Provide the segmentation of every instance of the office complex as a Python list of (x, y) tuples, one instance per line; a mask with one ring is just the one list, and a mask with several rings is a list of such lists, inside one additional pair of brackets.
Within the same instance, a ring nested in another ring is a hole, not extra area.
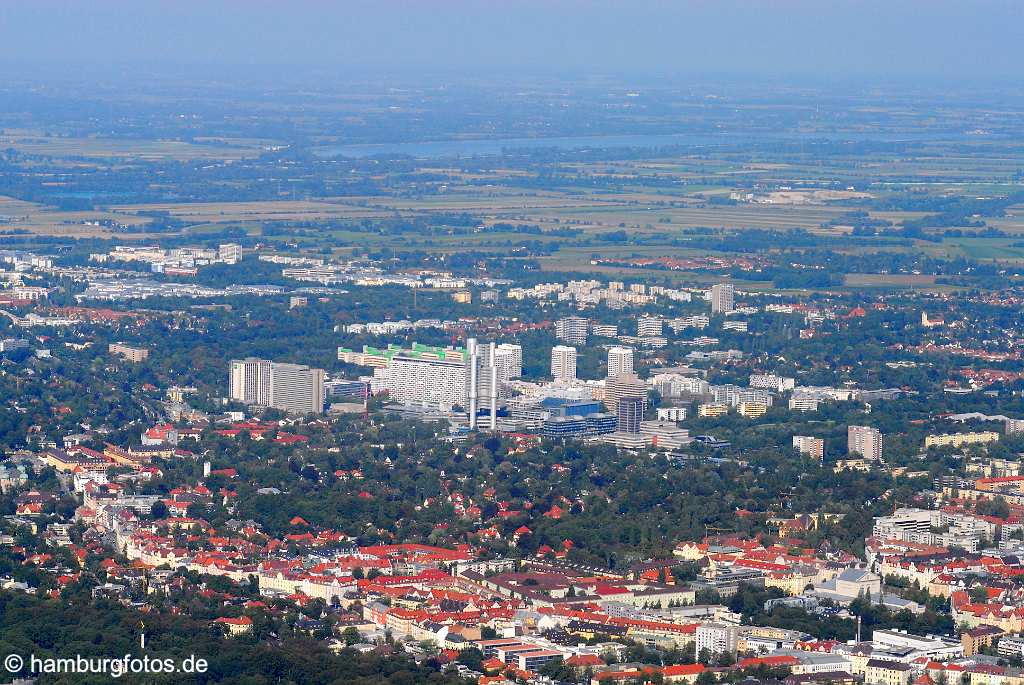
[(325, 396), (323, 370), (303, 365), (286, 363), (272, 363), (271, 369), (272, 389), (272, 399), (271, 406), (291, 414), (302, 414), (319, 413), (323, 411)]
[(616, 346), (608, 349), (607, 364), (607, 377), (610, 378), (626, 373), (632, 373), (634, 368), (633, 356), (634, 352), (632, 348)]
[(291, 414), (319, 413), (323, 411), (325, 397), (324, 370), (296, 364), (278, 363), (256, 358), (230, 361), (229, 382), (229, 395), (231, 399), (250, 405), (273, 407)]
[(559, 345), (552, 348), (551, 357), (551, 374), (555, 380), (572, 381), (576, 379), (577, 352), (575, 347)]
[(876, 429), (865, 426), (854, 426), (848, 426), (848, 451), (849, 455), (858, 454), (867, 459), (876, 460), (880, 460), (882, 455), (882, 434)]
[(449, 350), (420, 346), (410, 350), (395, 350), (391, 357), (382, 356), (384, 366), (374, 370), (373, 388), (377, 391), (387, 391), (390, 399), (399, 404), (448, 411), (459, 408), (467, 413), (470, 428), (477, 428), (479, 413), (486, 412), (488, 427), (497, 428), (498, 406), (507, 395), (506, 381), (521, 375), (522, 351), (519, 345), (480, 344), (474, 337), (466, 341), (465, 349)]
[(733, 283), (722, 283), (714, 285), (711, 289), (711, 307), (712, 313), (719, 313), (724, 314), (733, 311), (735, 291)]
[(324, 383), (325, 391), (325, 395), (329, 398), (348, 398), (354, 400), (363, 401), (369, 393), (369, 383), (363, 380), (357, 380), (341, 379), (335, 378)]
[(588, 320), (581, 317), (572, 316), (560, 319), (555, 322), (555, 334), (558, 339), (574, 345), (584, 345), (587, 343), (588, 325)]

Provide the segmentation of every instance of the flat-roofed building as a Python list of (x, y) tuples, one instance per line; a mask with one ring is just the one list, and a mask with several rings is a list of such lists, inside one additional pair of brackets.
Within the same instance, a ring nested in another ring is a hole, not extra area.
[(803, 454), (806, 454), (819, 461), (823, 461), (824, 451), (824, 440), (811, 436), (793, 436), (792, 441), (793, 447)]
[(125, 359), (132, 362), (141, 362), (148, 358), (149, 350), (145, 348), (131, 346), (119, 342), (108, 344), (108, 352), (112, 354), (120, 356)]

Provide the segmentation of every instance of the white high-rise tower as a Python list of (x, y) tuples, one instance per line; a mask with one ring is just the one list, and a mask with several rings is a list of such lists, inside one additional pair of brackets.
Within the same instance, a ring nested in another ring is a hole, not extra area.
[(577, 360), (577, 351), (575, 347), (559, 345), (552, 348), (551, 357), (551, 374), (557, 380), (569, 381), (576, 380)]
[(607, 377), (612, 378), (625, 373), (632, 373), (634, 368), (634, 349), (627, 347), (615, 346), (608, 349), (607, 366)]

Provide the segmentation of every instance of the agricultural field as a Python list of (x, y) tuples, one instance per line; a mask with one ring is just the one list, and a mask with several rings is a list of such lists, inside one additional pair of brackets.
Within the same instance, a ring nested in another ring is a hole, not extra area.
[(23, 154), (86, 162), (110, 159), (126, 159), (152, 161), (237, 160), (258, 155), (273, 146), (273, 142), (247, 139), (195, 138), (191, 141), (175, 140), (136, 140), (93, 136), (81, 137), (48, 135), (43, 131), (4, 129), (0, 134), (0, 149), (13, 149)]
[[(146, 238), (144, 227), (152, 220), (147, 217), (126, 215), (118, 212), (108, 211), (64, 211), (30, 202), (23, 201), (7, 197), (0, 197), (0, 232), (27, 232), (40, 235), (82, 238), (107, 238), (118, 235), (130, 240)], [(133, 233), (125, 233), (100, 222), (114, 222), (132, 227)]]

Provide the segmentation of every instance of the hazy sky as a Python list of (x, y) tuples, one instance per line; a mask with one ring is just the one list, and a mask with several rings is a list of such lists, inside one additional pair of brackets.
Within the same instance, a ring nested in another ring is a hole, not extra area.
[(349, 77), (368, 71), (463, 70), (476, 71), (632, 72), (691, 74), (718, 73), (777, 78), (907, 78), (1019, 81), (1024, 58), (1024, 3), (1020, 0), (599, 0), (375, 0), (371, 1), (253, 0), (0, 0), (0, 66), (29, 73), (42, 64), (72, 74), (81, 69), (143, 63), (151, 67), (191, 64), (327, 69)]

